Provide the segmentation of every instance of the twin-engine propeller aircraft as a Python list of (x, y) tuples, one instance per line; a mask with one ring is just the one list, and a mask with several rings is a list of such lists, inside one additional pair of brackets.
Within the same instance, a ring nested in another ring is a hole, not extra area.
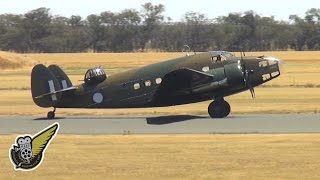
[(254, 87), (276, 78), (280, 75), (280, 60), (276, 58), (267, 56), (245, 56), (237, 57), (230, 53), (225, 51), (211, 51), (182, 57), (154, 64), (107, 76), (104, 70), (100, 67), (89, 69), (84, 76), (84, 83), (79, 85), (73, 86), (67, 75), (56, 65), (51, 65), (47, 67), (41, 64), (34, 66), (31, 76), (31, 87), (33, 100), (39, 107), (52, 107), (55, 109), (47, 114), (48, 119), (54, 119), (56, 108), (138, 108), (170, 106), (193, 103), (210, 100), (214, 100), (208, 107), (208, 112), (211, 118), (222, 118), (228, 116), (231, 109), (229, 103), (224, 100), (224, 96), (229, 96), (244, 91), (249, 90), (254, 98)]

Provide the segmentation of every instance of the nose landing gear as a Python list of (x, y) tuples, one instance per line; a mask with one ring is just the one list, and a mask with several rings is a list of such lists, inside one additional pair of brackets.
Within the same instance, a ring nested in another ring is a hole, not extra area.
[(50, 119), (54, 119), (55, 117), (55, 113), (56, 109), (55, 106), (53, 111), (49, 111), (47, 114), (47, 118)]
[(231, 108), (228, 102), (223, 99), (216, 99), (216, 100), (210, 103), (208, 107), (208, 112), (211, 118), (223, 118), (229, 115)]

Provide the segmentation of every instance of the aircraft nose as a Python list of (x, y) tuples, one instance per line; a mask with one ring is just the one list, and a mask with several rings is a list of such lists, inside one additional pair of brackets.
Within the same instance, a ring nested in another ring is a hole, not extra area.
[(275, 78), (279, 76), (280, 76), (280, 74), (281, 60), (277, 58), (268, 56), (260, 56), (253, 59), (244, 59), (244, 74), (244, 78), (245, 82), (249, 83), (249, 81), (252, 86), (256, 86)]
[(259, 56), (259, 57), (244, 59), (243, 60), (242, 68), (243, 72), (243, 80), (244, 78), (245, 85), (250, 91), (253, 97), (255, 96), (254, 89), (254, 87), (264, 83), (273, 79), (279, 76), (280, 76), (280, 72), (281, 60), (277, 58), (273, 57)]
[(275, 72), (279, 72), (279, 74), (280, 74), (282, 67), (283, 61), (281, 59), (274, 57), (269, 56), (265, 57), (262, 59), (267, 60), (269, 68), (268, 68), (271, 74)]

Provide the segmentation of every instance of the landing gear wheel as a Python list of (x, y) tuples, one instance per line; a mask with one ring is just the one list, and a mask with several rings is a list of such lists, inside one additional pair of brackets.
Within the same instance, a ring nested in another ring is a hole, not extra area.
[(223, 117), (227, 117), (230, 113), (231, 109), (230, 105), (227, 101), (223, 101), (223, 104), (222, 105), (224, 109)]
[(223, 118), (229, 115), (230, 111), (231, 111), (231, 107), (230, 107), (229, 103), (224, 100), (215, 100), (214, 102), (210, 103), (210, 105), (208, 107), (208, 112), (211, 118)]
[(55, 112), (56, 108), (55, 107), (53, 111), (49, 111), (47, 114), (47, 118), (50, 119), (54, 119), (55, 117)]
[(52, 111), (49, 111), (47, 114), (47, 118), (50, 119), (54, 119), (55, 115), (56, 114)]

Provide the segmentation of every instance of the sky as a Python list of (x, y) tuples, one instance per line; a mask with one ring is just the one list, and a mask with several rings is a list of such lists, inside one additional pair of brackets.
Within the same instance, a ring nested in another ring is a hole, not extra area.
[(276, 20), (288, 20), (289, 15), (295, 14), (303, 17), (307, 10), (313, 8), (320, 8), (320, 0), (299, 0), (295, 1), (291, 0), (266, 0), (262, 1), (254, 0), (188, 0), (115, 0), (0, 0), (5, 2), (1, 3), (0, 10), (0, 14), (8, 13), (19, 14), (23, 14), (31, 10), (41, 7), (50, 8), (52, 15), (60, 15), (68, 17), (72, 15), (81, 15), (84, 19), (87, 15), (94, 14), (98, 14), (105, 11), (119, 12), (124, 9), (132, 9), (141, 10), (141, 5), (147, 2), (151, 2), (153, 4), (157, 4), (162, 3), (165, 7), (164, 15), (167, 17), (171, 17), (173, 21), (180, 21), (185, 13), (189, 11), (199, 12), (204, 14), (210, 18), (215, 18), (221, 16), (228, 15), (228, 13), (237, 12), (244, 12), (250, 10), (252, 10), (260, 15), (267, 16), (274, 16)]

